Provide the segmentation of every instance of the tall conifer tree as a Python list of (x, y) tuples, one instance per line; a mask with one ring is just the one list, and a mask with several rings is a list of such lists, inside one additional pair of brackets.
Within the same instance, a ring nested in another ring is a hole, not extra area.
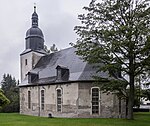
[(5, 107), (0, 111), (4, 112), (19, 112), (19, 88), (17, 86), (17, 82), (15, 78), (11, 78), (13, 77), (9, 74), (6, 75), (5, 73), (3, 76), (3, 79), (1, 83), (2, 85), (2, 90), (4, 91), (4, 95), (10, 100), (10, 104)]

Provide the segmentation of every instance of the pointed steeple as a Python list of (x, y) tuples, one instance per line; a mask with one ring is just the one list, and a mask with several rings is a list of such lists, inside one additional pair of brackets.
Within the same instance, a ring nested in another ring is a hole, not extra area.
[(34, 11), (32, 15), (32, 27), (38, 27), (38, 16), (36, 12), (36, 6), (34, 4)]
[(44, 48), (44, 38), (42, 30), (38, 27), (38, 15), (36, 11), (36, 7), (34, 4), (34, 11), (32, 15), (32, 25), (30, 29), (28, 31), (27, 29), (26, 35), (26, 39), (25, 37), (26, 41), (26, 49), (31, 49), (35, 51), (39, 50), (43, 50)]

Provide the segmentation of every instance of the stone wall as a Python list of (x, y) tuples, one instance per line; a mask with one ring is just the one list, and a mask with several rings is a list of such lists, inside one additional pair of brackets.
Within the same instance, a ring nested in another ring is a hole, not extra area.
[[(92, 114), (91, 103), (91, 88), (94, 87), (98, 87), (91, 83), (72, 83), (68, 84), (62, 84), (52, 85), (42, 86), (22, 87), (20, 89), (20, 113), (23, 114), (38, 116), (43, 116), (48, 117), (49, 113), (50, 114), (54, 117), (72, 117), (79, 118), (77, 117), (88, 118), (94, 118), (92, 117), (99, 118), (120, 118), (120, 117), (124, 118), (125, 116), (125, 103), (122, 99), (121, 104), (121, 113), (119, 113), (119, 101), (116, 95), (115, 95), (111, 93), (109, 95), (102, 93), (99, 89), (100, 94), (99, 105), (99, 114)], [(62, 91), (62, 108), (61, 112), (57, 112), (57, 89), (61, 89)], [(44, 110), (41, 110), (41, 104), (40, 91), (44, 89), (45, 94), (44, 105)], [(28, 109), (28, 91), (31, 91), (31, 109)]]
[[(48, 114), (52, 114), (52, 116), (57, 117), (71, 117), (75, 115), (76, 113), (77, 108), (78, 90), (78, 84), (76, 83), (72, 84), (67, 84), (55, 85), (41, 86), (23, 87), (20, 88), (20, 113), (23, 114), (39, 116), (48, 116)], [(56, 109), (57, 103), (56, 104), (57, 99), (57, 89), (61, 89), (62, 91), (62, 110), (61, 112), (57, 112), (57, 107)], [(41, 110), (41, 101), (40, 94), (41, 90), (44, 90), (45, 94), (44, 101), (45, 102), (44, 106), (44, 110)], [(27, 97), (28, 91), (31, 91), (31, 109), (28, 109), (28, 95)]]
[[(119, 101), (116, 95), (112, 93), (107, 94), (102, 92), (98, 86), (98, 85), (93, 84), (89, 83), (79, 83), (79, 102), (78, 113), (78, 117), (83, 117), (87, 118), (89, 117), (93, 117), (98, 118), (96, 117), (105, 118), (125, 118), (126, 109), (125, 105), (126, 105), (124, 100), (121, 101), (121, 111), (119, 114)], [(92, 106), (91, 89), (94, 87), (99, 88), (100, 99), (99, 100), (99, 114), (92, 114), (92, 109), (91, 104)]]

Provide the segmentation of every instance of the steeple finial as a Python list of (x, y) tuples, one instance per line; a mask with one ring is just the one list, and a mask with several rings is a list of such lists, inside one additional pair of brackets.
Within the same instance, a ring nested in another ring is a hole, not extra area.
[(34, 12), (36, 12), (36, 3), (34, 3)]

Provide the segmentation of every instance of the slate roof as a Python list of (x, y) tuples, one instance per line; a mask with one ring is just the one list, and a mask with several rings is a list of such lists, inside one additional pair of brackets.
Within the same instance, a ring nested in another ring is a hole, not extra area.
[(43, 50), (44, 49), (38, 50), (27, 49), (23, 51), (20, 55), (24, 55), (25, 54), (33, 51), (38, 53), (45, 54), (47, 53)]
[[(60, 51), (46, 55), (42, 57), (41, 58), (34, 68), (30, 72), (36, 73), (39, 75), (39, 79), (36, 83), (37, 85), (37, 83), (41, 84), (45, 84), (58, 83), (56, 80), (56, 77), (57, 73), (56, 68), (58, 65), (63, 66), (69, 69), (70, 75), (69, 73), (69, 78), (68, 82), (71, 81), (93, 81), (93, 80), (92, 76), (97, 74), (96, 72), (97, 71), (96, 68), (92, 68), (94, 67), (86, 62), (82, 62), (84, 61), (80, 57), (75, 54), (76, 49), (73, 47), (65, 49), (64, 49)], [(108, 73), (100, 72), (98, 75), (103, 78), (107, 78), (109, 77)], [(26, 85), (27, 83), (27, 79), (26, 79), (20, 84), (22, 85)]]

